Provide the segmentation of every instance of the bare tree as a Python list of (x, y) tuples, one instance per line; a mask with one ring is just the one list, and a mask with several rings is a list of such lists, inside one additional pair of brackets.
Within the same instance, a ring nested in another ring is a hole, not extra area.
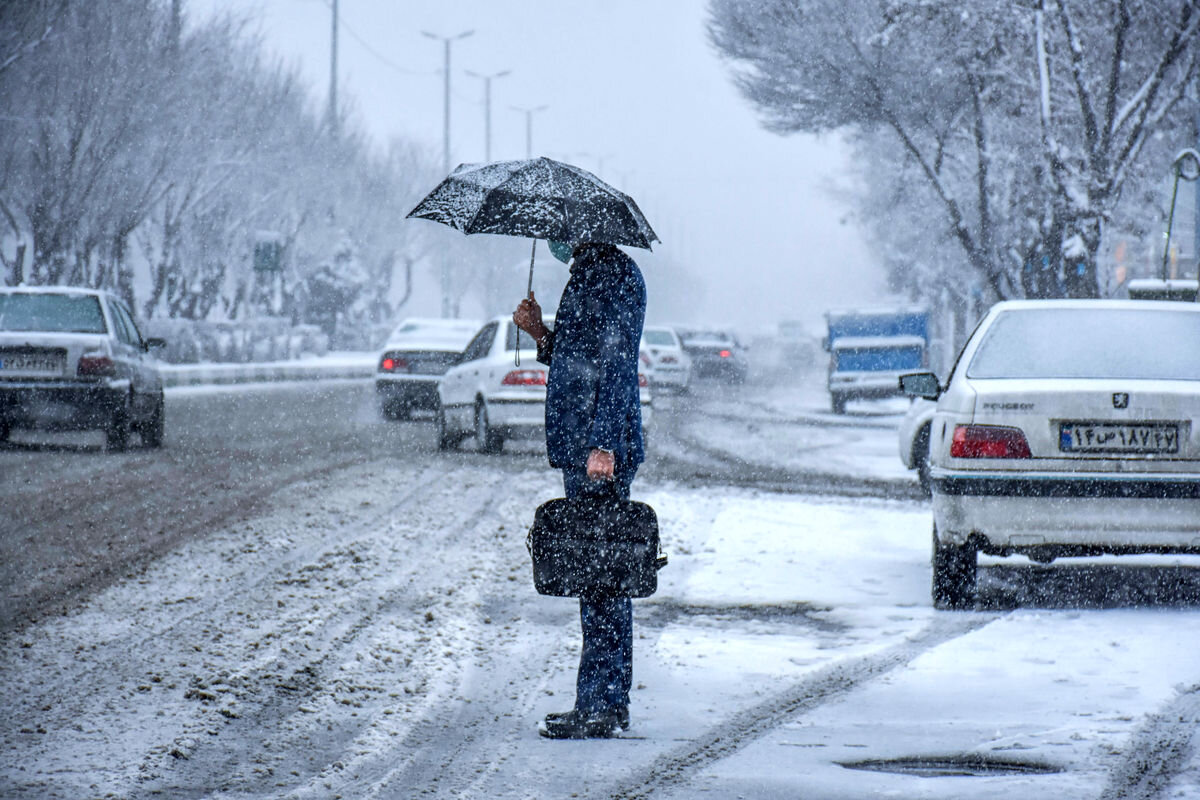
[[(966, 4), (944, 0), (712, 0), (709, 32), (715, 47), (730, 60), (737, 85), (763, 116), (766, 127), (781, 133), (830, 131), (887, 132), (902, 153), (908, 177), (926, 188), (912, 199), (929, 221), (938, 220), (992, 298), (1047, 294), (1098, 295), (1097, 261), (1104, 230), (1150, 137), (1178, 128), (1183, 116), (1179, 107), (1197, 73), (1197, 0), (1104, 0), (1039, 0), (1031, 6), (984, 0)], [(1043, 259), (1049, 269), (1029, 270), (1029, 265)], [(878, 146), (865, 155), (868, 160), (882, 152)]]

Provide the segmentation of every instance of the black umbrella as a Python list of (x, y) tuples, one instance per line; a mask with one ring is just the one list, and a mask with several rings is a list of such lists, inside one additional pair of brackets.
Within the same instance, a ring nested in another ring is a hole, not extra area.
[[(534, 159), (461, 165), (443, 181), (406, 216), (439, 221), (466, 234), (485, 233), (527, 237), (572, 243), (590, 241), (650, 249), (651, 242), (659, 240), (633, 199), (583, 169), (544, 157)], [(532, 285), (533, 258), (531, 254), (529, 289)]]

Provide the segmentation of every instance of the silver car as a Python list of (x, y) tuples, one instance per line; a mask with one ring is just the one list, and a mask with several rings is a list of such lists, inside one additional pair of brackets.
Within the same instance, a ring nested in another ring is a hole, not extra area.
[(62, 287), (0, 288), (0, 441), (6, 441), (14, 427), (60, 430), (103, 429), (108, 449), (118, 451), (127, 448), (130, 432), (137, 432), (146, 446), (160, 447), (164, 437), (164, 400), (161, 379), (150, 349), (165, 344), (159, 339), (143, 339), (128, 307), (119, 299), (104, 291)]
[(1045, 563), (1061, 556), (1148, 553), (1200, 553), (1200, 303), (1108, 300), (1006, 301), (993, 307), (966, 344), (944, 390), (931, 372), (902, 376), (905, 393), (938, 400), (930, 428), (930, 472), (934, 521), (932, 594), (938, 608), (960, 608), (974, 603), (977, 552), (1003, 556), (1017, 553)]

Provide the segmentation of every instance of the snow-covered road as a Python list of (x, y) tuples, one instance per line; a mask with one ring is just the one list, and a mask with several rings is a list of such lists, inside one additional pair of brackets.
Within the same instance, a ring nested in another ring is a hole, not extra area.
[[(556, 475), (530, 456), (465, 457), (416, 450), (402, 458), (377, 456), (291, 483), (260, 501), (252, 513), (184, 543), (68, 611), (5, 634), (0, 649), (0, 692), (5, 699), (0, 797), (480, 797), (665, 797), (1200, 798), (1200, 559), (1145, 557), (1035, 566), (1017, 559), (985, 562), (980, 574), (980, 612), (939, 613), (929, 607), (929, 511), (920, 500), (769, 491), (738, 481), (708, 484), (650, 463), (633, 492), (658, 510), (671, 560), (656, 597), (636, 603), (634, 722), (626, 739), (553, 743), (536, 736), (537, 719), (570, 706), (578, 648), (577, 610), (573, 601), (535, 595), (523, 539), (534, 505), (561, 492)], [(763, 396), (739, 419), (736, 399), (717, 395), (681, 406), (655, 433), (656, 447), (677, 459), (691, 436), (709, 441), (715, 461), (737, 459), (738, 425), (798, 426), (803, 410)], [(834, 471), (853, 457), (799, 463), (790, 445), (772, 453), (763, 439), (754, 453), (771, 472), (768, 485), (787, 472)], [(853, 430), (869, 453), (894, 445), (893, 414), (866, 412)], [(876, 489), (912, 480), (881, 465)]]

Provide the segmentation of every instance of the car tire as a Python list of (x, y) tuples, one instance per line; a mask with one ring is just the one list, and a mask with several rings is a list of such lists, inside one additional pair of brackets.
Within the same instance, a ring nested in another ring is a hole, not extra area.
[(159, 448), (163, 445), (165, 414), (165, 401), (161, 391), (156, 404), (150, 417), (142, 423), (139, 430), (144, 446), (151, 448)]
[(458, 442), (458, 438), (450, 433), (445, 413), (444, 407), (439, 403), (436, 413), (435, 422), (438, 447), (438, 451), (447, 451), (453, 449)]
[(918, 480), (921, 488), (926, 496), (931, 496), (931, 484), (929, 450), (931, 430), (931, 426), (927, 423), (920, 430), (914, 441), (912, 462), (916, 465)]
[(475, 406), (475, 435), (478, 449), (483, 453), (494, 454), (501, 452), (503, 445), (503, 436), (489, 425), (486, 404), (480, 399)]
[(132, 402), (127, 394), (123, 404), (114, 410), (105, 429), (106, 443), (106, 449), (110, 452), (123, 452), (128, 448), (129, 438), (132, 428)]
[(846, 409), (846, 398), (841, 395), (833, 394), (831, 397), (831, 408), (833, 413), (840, 415), (844, 414)]
[(935, 525), (933, 533), (932, 560), (932, 598), (934, 607), (943, 610), (962, 610), (972, 607), (975, 601), (977, 565), (976, 548), (970, 543), (961, 546), (943, 543), (939, 539)]

